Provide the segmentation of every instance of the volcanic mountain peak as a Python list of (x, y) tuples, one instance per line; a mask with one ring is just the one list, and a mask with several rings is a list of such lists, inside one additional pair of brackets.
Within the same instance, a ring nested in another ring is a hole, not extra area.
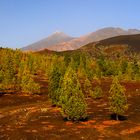
[(63, 37), (61, 36), (66, 37), (70, 37), (70, 36), (61, 31), (55, 31), (54, 33), (49, 36), (50, 37), (55, 37), (53, 36), (58, 37), (56, 36), (61, 37), (59, 36)]
[(27, 50), (27, 51), (31, 50), (32, 51), (36, 51), (40, 50), (45, 49), (50, 46), (53, 46), (59, 43), (69, 41), (75, 38), (73, 37), (72, 37), (62, 32), (58, 32), (58, 31), (54, 33), (46, 38), (32, 44), (27, 46), (27, 47), (22, 48), (22, 50)]

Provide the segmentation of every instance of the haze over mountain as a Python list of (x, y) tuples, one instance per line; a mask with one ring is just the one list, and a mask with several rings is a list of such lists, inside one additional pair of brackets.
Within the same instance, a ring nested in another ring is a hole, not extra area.
[(84, 36), (82, 36), (78, 38), (74, 38), (67, 35), (61, 32), (62, 33), (56, 33), (52, 35), (47, 38), (35, 43), (28, 46), (24, 48), (21, 49), (24, 50), (29, 50), (36, 51), (44, 49), (47, 49), (55, 51), (59, 51), (74, 50), (80, 48), (80, 47), (92, 42), (95, 42), (109, 38), (117, 36), (124, 35), (140, 34), (140, 30), (134, 29), (125, 30), (120, 28), (116, 28), (111, 27), (107, 28), (104, 28), (91, 33)]
[(57, 44), (58, 43), (59, 43), (72, 40), (73, 39), (75, 38), (69, 36), (62, 32), (58, 32), (58, 31), (54, 33), (48, 37), (32, 44), (22, 48), (22, 50), (29, 51), (36, 51), (44, 49)]

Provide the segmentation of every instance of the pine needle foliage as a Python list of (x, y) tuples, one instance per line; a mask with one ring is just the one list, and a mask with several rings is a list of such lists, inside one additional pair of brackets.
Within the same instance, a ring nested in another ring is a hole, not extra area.
[(109, 99), (110, 111), (116, 114), (116, 120), (120, 119), (118, 117), (118, 115), (123, 115), (128, 108), (127, 99), (125, 93), (126, 89), (125, 91), (125, 87), (120, 84), (116, 75), (113, 79), (109, 92), (110, 94)]
[(68, 120), (72, 120), (77, 121), (81, 119), (85, 119), (86, 117), (86, 108), (87, 106), (84, 97), (81, 87), (80, 82), (79, 84), (78, 78), (74, 70), (70, 67), (69, 67), (65, 74), (62, 82), (61, 91), (60, 102), (62, 109), (62, 115), (68, 119)]

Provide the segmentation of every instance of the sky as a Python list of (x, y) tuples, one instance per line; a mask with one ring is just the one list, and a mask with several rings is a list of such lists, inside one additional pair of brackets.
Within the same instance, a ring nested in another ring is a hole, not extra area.
[(140, 0), (0, 0), (0, 46), (4, 47), (19, 48), (23, 47), (44, 38), (57, 31), (61, 31), (71, 36), (77, 37), (97, 30), (101, 28), (108, 27), (120, 27), (126, 29), (132, 28), (136, 29), (140, 29)]

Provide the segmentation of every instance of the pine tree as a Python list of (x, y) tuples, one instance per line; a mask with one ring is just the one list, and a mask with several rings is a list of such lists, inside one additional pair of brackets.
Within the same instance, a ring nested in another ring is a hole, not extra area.
[(81, 87), (76, 74), (74, 70), (70, 67), (69, 67), (64, 76), (62, 83), (61, 90), (60, 103), (62, 107), (62, 114), (64, 117), (65, 115), (67, 119), (72, 120), (79, 121), (77, 120), (84, 119), (86, 116), (86, 106), (87, 108), (83, 93), (82, 92)]
[(114, 78), (111, 85), (109, 92), (110, 94), (109, 98), (110, 110), (111, 111), (116, 114), (116, 120), (120, 119), (118, 117), (118, 115), (123, 115), (124, 113), (128, 108), (127, 99), (125, 95), (125, 89), (119, 82), (117, 77), (114, 77)]
[(86, 74), (84, 63), (82, 57), (80, 57), (80, 64), (79, 64), (77, 72), (79, 80), (80, 79), (85, 79), (83, 78), (87, 75)]
[(128, 66), (128, 61), (124, 60), (123, 61), (123, 57), (120, 61), (120, 65), (122, 73), (123, 74), (125, 74)]
[(56, 105), (58, 104), (59, 100), (59, 94), (58, 96), (59, 91), (58, 93), (60, 78), (61, 78), (61, 74), (59, 69), (55, 64), (50, 74), (49, 75), (49, 95), (51, 99), (53, 104)]
[(138, 61), (135, 59), (134, 60), (132, 64), (133, 76), (135, 80), (139, 80), (140, 76), (140, 69)]
[[(84, 83), (84, 90), (87, 96), (87, 98), (89, 94), (92, 98), (97, 99), (101, 98), (102, 96), (102, 90), (100, 86), (99, 85), (95, 87), (94, 91), (92, 88), (92, 85), (89, 79), (86, 77), (86, 79)], [(97, 80), (98, 84), (100, 84), (100, 80), (98, 78)]]
[(96, 86), (91, 96), (96, 99), (98, 99), (102, 97), (103, 95), (102, 88), (100, 86)]
[(134, 78), (133, 73), (133, 71), (131, 63), (128, 63), (125, 75), (125, 79), (128, 80), (132, 80)]
[(61, 84), (65, 71), (65, 64), (62, 62), (59, 62), (55, 63), (50, 72), (49, 77), (49, 95), (51, 99), (53, 104), (55, 105), (59, 105), (59, 98), (61, 93), (60, 92)]
[(90, 80), (86, 77), (84, 84), (84, 89), (86, 96), (87, 98), (89, 94), (91, 97), (93, 93), (92, 86)]

